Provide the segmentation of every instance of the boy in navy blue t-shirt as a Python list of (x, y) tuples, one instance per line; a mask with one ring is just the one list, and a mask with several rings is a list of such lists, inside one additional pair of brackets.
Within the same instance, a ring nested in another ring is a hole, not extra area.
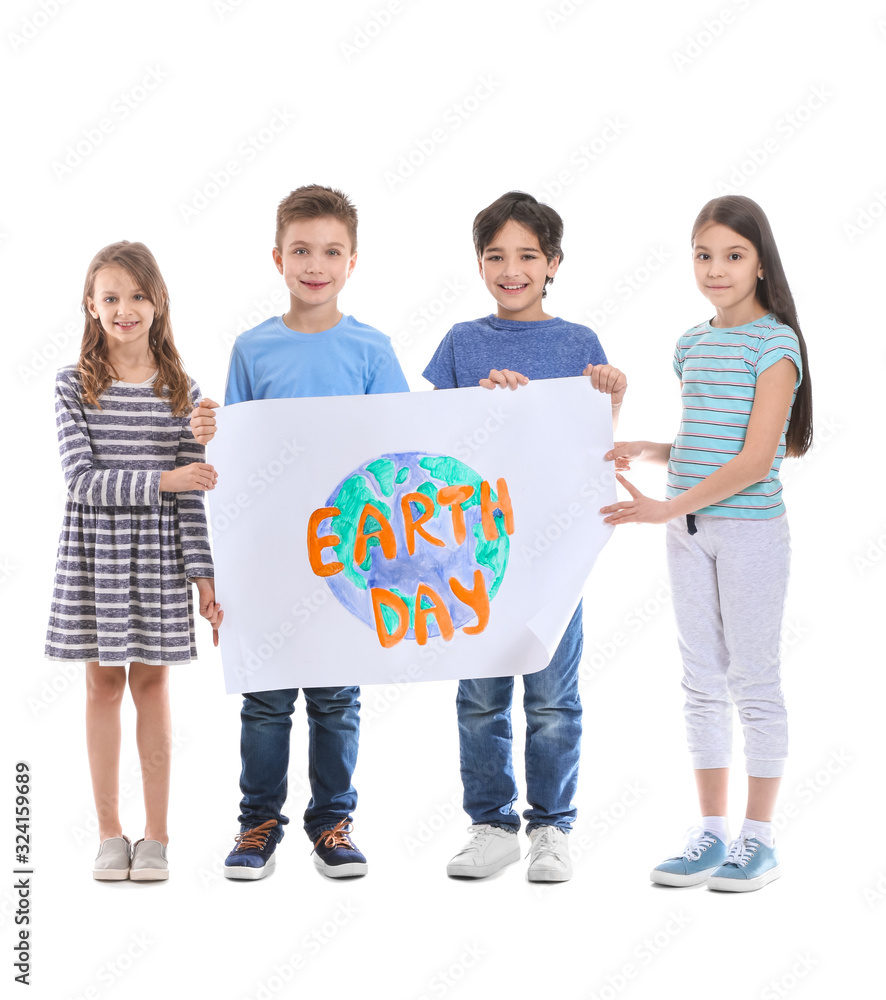
[[(562, 221), (555, 211), (524, 192), (509, 192), (478, 214), (472, 227), (480, 273), (497, 304), (496, 314), (454, 326), (444, 337), (423, 374), (437, 389), (474, 386), (517, 388), (532, 379), (589, 375), (595, 388), (611, 395), (614, 424), (627, 386), (625, 375), (609, 364), (597, 337), (591, 329), (545, 314), (541, 304), (562, 260)], [(578, 690), (578, 672), (582, 650), (582, 620), (580, 602), (548, 667), (523, 677), (527, 728), (525, 767), (529, 808), (524, 814), (531, 843), (529, 881), (565, 881), (573, 875), (566, 839), (576, 815), (573, 800), (577, 784), (581, 731), (581, 707)], [(517, 834), (521, 819), (512, 807), (518, 795), (514, 774), (510, 715), (514, 680), (513, 676), (460, 681), (457, 702), (465, 812), (471, 817), (470, 840), (446, 867), (450, 876), (482, 879), (520, 858)]]

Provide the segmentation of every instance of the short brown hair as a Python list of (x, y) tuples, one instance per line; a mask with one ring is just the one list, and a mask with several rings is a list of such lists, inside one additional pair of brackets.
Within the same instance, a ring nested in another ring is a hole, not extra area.
[(342, 222), (347, 228), (351, 243), (351, 253), (357, 250), (357, 210), (348, 197), (340, 190), (318, 185), (305, 185), (294, 190), (281, 201), (277, 209), (275, 243), (278, 250), (282, 250), (282, 241), (285, 230), (290, 223), (297, 220), (330, 217)]

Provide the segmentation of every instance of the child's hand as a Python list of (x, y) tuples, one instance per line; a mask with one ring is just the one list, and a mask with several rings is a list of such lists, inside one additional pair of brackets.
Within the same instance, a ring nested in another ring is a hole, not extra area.
[(191, 463), (172, 470), (162, 472), (160, 478), (160, 492), (183, 492), (195, 490), (201, 490), (205, 491), (214, 489), (218, 476), (213, 466), (205, 463)]
[(492, 369), (488, 378), (479, 380), (479, 385), (488, 389), (493, 389), (497, 387), (515, 389), (519, 386), (528, 384), (529, 378), (517, 372), (505, 369), (499, 370)]
[(598, 390), (612, 395), (612, 406), (616, 407), (621, 405), (627, 386), (627, 382), (625, 374), (613, 366), (608, 364), (595, 365), (588, 364), (582, 374), (586, 376), (590, 376), (593, 387)]
[(223, 620), (224, 613), (215, 601), (214, 578), (194, 578), (193, 582), (197, 586), (199, 598), (199, 613), (209, 621), (213, 629), (213, 645), (218, 647), (218, 630)]
[(196, 441), (204, 446), (216, 435), (216, 422), (213, 409), (218, 408), (220, 404), (208, 398), (204, 398), (192, 412), (190, 416), (190, 427)]
[(628, 491), (633, 499), (629, 501), (621, 501), (600, 509), (601, 513), (609, 515), (603, 521), (614, 525), (630, 523), (647, 523), (656, 524), (665, 523), (672, 519), (671, 507), (668, 501), (657, 501), (645, 496), (622, 476), (617, 474), (616, 478)]
[(608, 451), (604, 456), (604, 461), (614, 461), (616, 471), (626, 471), (631, 469), (630, 461), (642, 460), (644, 451), (644, 442), (640, 441), (616, 442), (612, 450)]

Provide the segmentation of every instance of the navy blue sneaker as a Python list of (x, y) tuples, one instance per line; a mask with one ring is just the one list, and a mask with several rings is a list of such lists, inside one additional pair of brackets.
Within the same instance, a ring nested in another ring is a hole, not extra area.
[(368, 872), (368, 865), (365, 857), (351, 841), (348, 835), (350, 828), (350, 820), (344, 819), (332, 829), (323, 831), (315, 842), (313, 855), (315, 867), (327, 876), (333, 878), (363, 876)]
[(275, 866), (275, 849), (278, 843), (270, 834), (270, 830), (277, 825), (277, 820), (269, 820), (254, 828), (243, 832), (235, 837), (236, 845), (225, 860), (224, 873), (226, 878), (253, 880), (260, 879), (272, 873)]

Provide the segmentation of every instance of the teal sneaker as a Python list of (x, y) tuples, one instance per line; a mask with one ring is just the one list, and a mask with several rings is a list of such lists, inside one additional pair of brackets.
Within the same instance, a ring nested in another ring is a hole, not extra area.
[(752, 891), (760, 888), (780, 877), (781, 873), (775, 847), (770, 848), (759, 842), (753, 835), (741, 834), (730, 846), (726, 860), (710, 877), (707, 884), (710, 889), (725, 891)]
[(650, 875), (651, 880), (658, 884), (673, 886), (693, 886), (707, 881), (714, 871), (722, 866), (727, 856), (727, 845), (714, 834), (699, 827), (691, 827), (687, 833), (687, 843), (681, 855), (668, 859), (653, 870)]

